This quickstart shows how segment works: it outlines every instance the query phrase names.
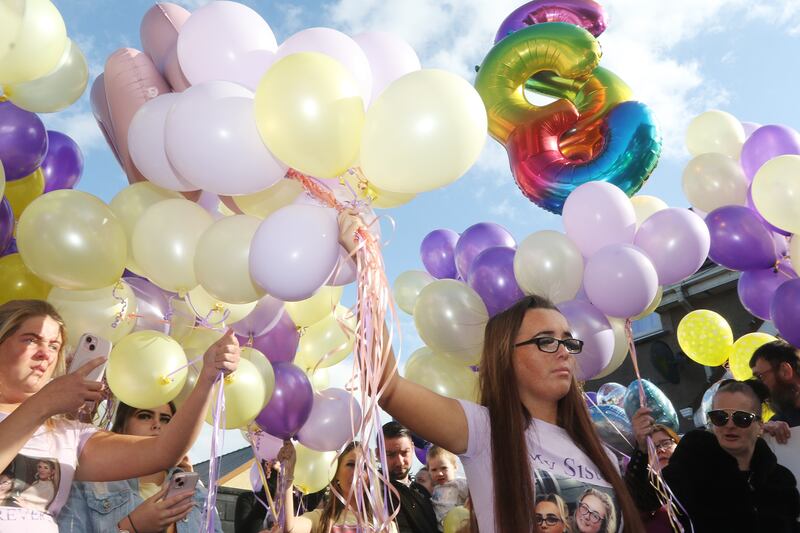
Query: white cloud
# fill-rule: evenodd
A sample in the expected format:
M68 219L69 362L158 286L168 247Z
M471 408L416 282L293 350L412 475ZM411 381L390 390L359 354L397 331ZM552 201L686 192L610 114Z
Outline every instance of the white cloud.
M78 106L75 108L70 108L60 113L49 115L41 115L46 125L47 129L56 130L66 134L74 140L83 150L84 154L94 149L107 149L107 145L98 125L97 124L93 115L90 111L85 111L85 106Z

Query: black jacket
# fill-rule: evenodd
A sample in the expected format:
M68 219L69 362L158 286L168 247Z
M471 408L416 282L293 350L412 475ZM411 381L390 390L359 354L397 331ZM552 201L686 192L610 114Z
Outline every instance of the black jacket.
M797 521L800 511L800 499L793 474L778 463L774 454L762 439L758 439L748 472L740 471L736 459L721 448L714 434L701 430L694 430L686 434L675 449L668 466L663 469L663 477L679 502L688 513L696 533L800 533L800 525ZM636 451L629 464L625 479L637 505L643 512L652 512L660 505L648 480L646 454ZM681 519L688 532L689 519L683 515Z
M400 498L399 505L400 509L396 519L398 533L438 533L437 522L430 495L425 488L415 482L407 486L398 481L392 481L393 487L398 491ZM392 511L398 504L397 500L392 492Z

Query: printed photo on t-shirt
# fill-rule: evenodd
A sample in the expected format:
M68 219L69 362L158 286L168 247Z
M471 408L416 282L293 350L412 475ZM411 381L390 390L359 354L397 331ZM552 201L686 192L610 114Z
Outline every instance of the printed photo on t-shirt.
M617 506L611 488L586 483L577 478L557 476L547 470L537 470L535 490L536 494L535 509L536 533L617 533L620 525Z
M53 502L57 493L61 474L59 462L52 458L34 458L19 453L9 466L0 475L0 507L17 507L44 512L48 512L50 506Z

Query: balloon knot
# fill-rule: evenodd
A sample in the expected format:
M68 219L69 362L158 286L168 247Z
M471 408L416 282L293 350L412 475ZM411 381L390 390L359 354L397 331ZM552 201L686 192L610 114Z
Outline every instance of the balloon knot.
M162 376L159 380L160 385L165 386L170 384L174 381L173 380L172 378L166 376Z

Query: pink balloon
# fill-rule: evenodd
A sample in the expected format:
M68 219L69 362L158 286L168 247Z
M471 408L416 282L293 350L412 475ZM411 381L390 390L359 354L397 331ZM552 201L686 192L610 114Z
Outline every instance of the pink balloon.
M339 258L338 225L335 210L307 205L291 204L278 210L262 222L251 241L250 260L250 270L253 280L270 294L284 301L299 301L309 297L328 280Z
M592 304L605 314L612 317L627 318L635 316L643 312L653 300L658 290L658 275L652 263L645 253L635 246L628 244L614 244L606 247L596 253L589 259L585 268L584 279L585 290Z
M576 188L567 198L562 212L562 216L567 236L574 242L584 256L588 258L604 247L612 244L633 243L636 229L636 217L632 204L623 191L614 185L603 182L590 182Z
M372 101L388 86L397 79L411 72L420 70L421 66L418 56L412 47L400 37L392 33L376 31L367 31L352 38L363 50L368 60L372 75Z
M169 53L176 46L180 29L192 13L177 4L165 2L153 5L145 14L140 25L140 36L143 50L152 60L160 73L165 74L165 66Z
M130 157L128 146L128 134L129 126L135 114L146 102L170 91L169 87L149 57L141 51L129 48L116 50L106 61L104 75L104 83L112 121L115 141L123 167L130 183L144 181L145 177L137 169Z
M191 86L180 66L177 53L177 45L171 49L167 55L164 66L164 75L174 92L183 92Z
M667 285L678 282L692 275L700 268L707 258L711 241L708 228L702 218L687 209L679 208L668 208L655 213L643 222L636 234L634 244L646 253L658 273L658 281L660 285Z
M297 440L305 446L317 451L336 451L340 449L346 444L354 440L354 436L358 434L362 416L361 408L351 393L339 388L330 388L315 394L311 411L308 419L297 434Z
M104 75L102 72L93 82L90 93L90 101L93 114L100 129L107 143L111 149L120 166L122 166L121 160L114 135L113 125L107 98L104 80Z
M575 357L578 367L576 378L582 382L591 379L605 369L611 361L613 355L615 343L614 332L605 315L589 302L578 300L571 300L557 305L558 309L566 318L576 338L585 342L581 354Z

